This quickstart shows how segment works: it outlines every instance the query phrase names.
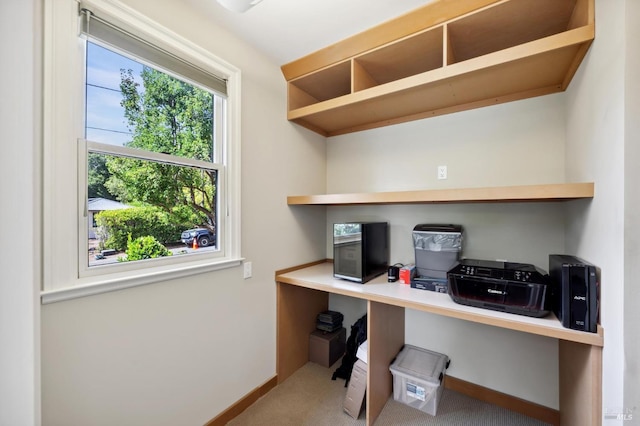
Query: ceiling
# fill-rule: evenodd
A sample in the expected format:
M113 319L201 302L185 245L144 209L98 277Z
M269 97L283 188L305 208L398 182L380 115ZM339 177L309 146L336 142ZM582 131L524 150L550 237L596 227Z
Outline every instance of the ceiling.
M271 58L279 65L285 64L343 39L408 12L434 0L264 0L243 14L229 11L221 6L214 0L182 0L186 4L197 10L213 23L229 30Z

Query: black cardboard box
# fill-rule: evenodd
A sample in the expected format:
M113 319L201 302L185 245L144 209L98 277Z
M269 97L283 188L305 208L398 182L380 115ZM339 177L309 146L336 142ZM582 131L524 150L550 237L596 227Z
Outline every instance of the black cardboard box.
M309 360L324 366L329 367L335 363L345 352L346 346L346 330L344 327L334 332L326 332L321 330L317 330L311 333L309 339Z
M418 277L414 277L411 281L411 287L413 288L432 291L442 293L448 293L448 280L439 278Z

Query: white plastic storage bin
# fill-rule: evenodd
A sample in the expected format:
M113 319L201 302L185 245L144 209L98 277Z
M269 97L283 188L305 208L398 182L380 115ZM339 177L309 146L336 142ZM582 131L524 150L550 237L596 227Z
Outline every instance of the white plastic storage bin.
M435 416L444 386L442 384L446 369L449 365L450 361L447 355L431 351L411 345L405 345L390 367L393 377L393 386L394 400L398 401L429 414Z

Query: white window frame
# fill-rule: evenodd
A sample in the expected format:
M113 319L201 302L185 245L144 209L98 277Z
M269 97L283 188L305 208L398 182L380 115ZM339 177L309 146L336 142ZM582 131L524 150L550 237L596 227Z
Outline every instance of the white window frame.
M43 226L43 280L42 303L49 303L173 279L240 265L242 261L240 243L240 92L241 74L240 70L186 39L172 32L116 0L94 0L82 1L102 16L127 28L135 28L136 35L165 50L227 80L227 95L223 117L225 134L215 136L226 138L221 155L216 157L210 166L219 167L217 196L219 204L220 250L162 259L152 262L127 262L111 267L86 267L87 252L86 177L87 144L84 140L84 44L78 34L78 0L45 0L44 75L44 95ZM100 146L89 142L94 149Z

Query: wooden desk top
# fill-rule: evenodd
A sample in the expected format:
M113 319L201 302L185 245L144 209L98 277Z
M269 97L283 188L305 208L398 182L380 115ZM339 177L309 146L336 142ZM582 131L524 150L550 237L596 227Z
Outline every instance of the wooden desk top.
M604 342L602 328L598 325L598 333L585 332L564 328L556 317L552 314L544 318L535 318L457 304L447 294L411 288L408 284L388 283L385 274L364 284L355 283L333 277L333 267L331 263L322 263L317 265L275 275L277 282L388 304L489 325L564 340L602 347Z

